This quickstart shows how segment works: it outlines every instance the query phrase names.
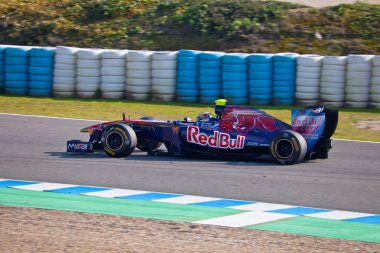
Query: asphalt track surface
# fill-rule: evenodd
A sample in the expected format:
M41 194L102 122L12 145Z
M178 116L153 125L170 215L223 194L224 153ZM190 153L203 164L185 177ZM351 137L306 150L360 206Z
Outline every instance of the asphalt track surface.
M128 158L110 158L102 152L94 154L70 154L65 152L67 139L80 139L87 140L88 135L79 133L79 129L95 123L90 121L21 116L0 114L0 178L110 187L117 188L142 190L256 201L371 213L380 213L380 144L367 142L335 141L329 160L317 160L290 166L283 166L271 161L248 161L201 158L159 157L149 156L142 152L136 151Z

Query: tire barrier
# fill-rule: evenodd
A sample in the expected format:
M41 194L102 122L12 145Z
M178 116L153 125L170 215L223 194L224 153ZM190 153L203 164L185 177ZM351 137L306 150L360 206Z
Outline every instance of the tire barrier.
M222 72L222 58L225 54L221 52L215 52L207 51L199 54L199 71L198 75L199 91L199 101L202 103L213 103L215 100L220 98L222 94L222 78L221 80Z
M153 51L129 51L127 55L127 76L126 95L127 99L136 100L147 100L150 98L151 88L151 63Z
M178 52L173 52L154 52L152 56L152 100L159 101L173 101L175 97L176 84L177 62L177 58Z
M307 106L311 106L319 104L320 84L321 68L323 57L316 55L302 55L297 58L297 69L296 88L296 92L295 96L297 101L297 105Z
M29 94L32 96L41 96L43 97L52 95L53 76L54 62L55 48L32 48L29 52L30 57L29 72Z
M248 92L248 54L240 54L237 53L233 54L227 54L223 56L222 65L222 96L226 99L232 104L247 104L249 95Z
M344 90L346 79L346 67L347 57L343 56L325 56L323 60L321 74L320 90L320 94L321 104L332 107L342 107L344 104Z
M373 57L372 55L349 55L347 58L346 87L345 85L345 104L347 107L360 108L366 108L370 99L371 70L371 61Z
M6 94L17 95L28 95L29 81L28 67L29 65L29 53L30 47L11 46L13 47L6 47L4 51L5 55L4 78L4 89Z
M272 89L273 63L273 54L253 54L248 57L249 67L249 85L248 83L249 91L249 100L250 104L255 105L268 105L272 103L272 95L273 87Z
M100 89L101 65L101 58L102 50L94 49L79 49L77 53L77 70L76 91L77 97L82 98L96 98Z
M221 97L227 98L231 104L274 105L323 105L331 107L380 108L380 56L366 55L333 56L299 55L294 53L266 54L246 54L188 50L166 52L90 49L60 46L53 48L5 45L0 45L0 93L19 95L46 96L91 98L100 97L110 99L119 99L144 100L192 102L210 103Z
M76 61L77 61L76 54L79 48L68 47L58 46L56 49L53 77L53 95L56 97L66 97L64 98L76 97L76 68L77 70Z
M101 54L101 78L100 83L101 97L107 99L121 99L125 97L126 81L126 56L128 52L127 50L104 50Z
M5 47L0 47L0 93L4 92L3 91L4 85L4 57L5 59L4 54Z
M176 90L176 101L183 102L197 102L199 94L198 83L198 57L201 52L194 50L181 50L178 52L177 65Z
M295 97L296 75L296 70L297 60L298 54L290 53L283 53L274 55L273 72L273 105L291 105L295 104Z
M372 74L371 78L370 95L370 107L373 108L380 109L380 56L374 56L372 60Z

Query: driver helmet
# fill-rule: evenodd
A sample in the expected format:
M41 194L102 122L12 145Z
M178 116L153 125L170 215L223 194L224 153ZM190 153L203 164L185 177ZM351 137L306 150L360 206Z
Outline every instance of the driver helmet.
M197 117L197 121L210 121L212 118L212 114L208 112L203 112L199 113Z

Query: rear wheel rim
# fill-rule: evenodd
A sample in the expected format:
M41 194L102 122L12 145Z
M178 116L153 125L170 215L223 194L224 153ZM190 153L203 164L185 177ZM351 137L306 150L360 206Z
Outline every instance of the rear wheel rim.
M124 141L124 139L123 135L117 132L111 132L107 135L106 142L107 147L113 151L117 151L121 149L123 145Z
M281 139L276 143L275 148L276 154L282 159L287 159L291 157L293 155L294 151L294 147L293 143L289 140L285 139Z

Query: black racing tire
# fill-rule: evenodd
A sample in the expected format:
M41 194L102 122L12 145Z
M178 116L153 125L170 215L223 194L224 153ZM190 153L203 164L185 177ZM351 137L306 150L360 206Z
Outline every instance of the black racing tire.
M136 135L134 131L130 126L123 124L111 124L105 128L102 135L101 140L103 144L103 149L106 154L112 157L125 157L131 154L135 149L137 143L137 139Z
M307 150L307 145L305 140L303 136L296 132L291 130L286 130L281 132L276 136L272 140L270 147L270 150L272 157L282 164L285 165L295 164L301 162L305 157Z
M142 138L138 138L136 147L142 151L146 152L150 152L155 150L162 146L162 142L159 142L146 139ZM143 117L139 119L146 120L155 120L155 118L153 117Z

